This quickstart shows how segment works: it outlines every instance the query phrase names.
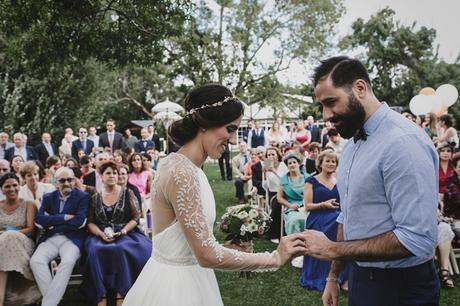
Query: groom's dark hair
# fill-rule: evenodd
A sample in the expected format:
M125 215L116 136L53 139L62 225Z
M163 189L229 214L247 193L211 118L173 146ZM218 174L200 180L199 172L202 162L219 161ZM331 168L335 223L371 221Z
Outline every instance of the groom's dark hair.
M353 59L346 56L339 56L335 57L332 57L321 61L321 64L314 69L313 82L314 88L322 80L330 76L332 83L335 87L351 87L355 80L362 79L367 83L369 88L371 89L371 83L369 75L366 68L364 66L359 60Z

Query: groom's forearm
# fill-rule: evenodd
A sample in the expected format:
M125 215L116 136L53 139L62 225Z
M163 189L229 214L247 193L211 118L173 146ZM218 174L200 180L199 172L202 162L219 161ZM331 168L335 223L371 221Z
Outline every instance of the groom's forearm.
M329 273L329 277L338 278L340 273L342 270L343 266L343 262L340 260L333 260L331 264L331 265ZM339 223L338 226L337 236L336 241L339 242L343 241L343 224Z
M390 231L371 238L360 240L335 242L331 245L330 250L332 257L336 260L340 260L347 261L345 260L362 261L373 261L394 260L408 257L413 255L410 251L403 246L393 232Z

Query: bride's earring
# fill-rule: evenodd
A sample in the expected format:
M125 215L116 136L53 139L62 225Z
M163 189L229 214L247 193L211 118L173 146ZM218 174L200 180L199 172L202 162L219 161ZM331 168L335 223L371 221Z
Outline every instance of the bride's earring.
M201 129L202 132L206 132L206 129L202 128Z

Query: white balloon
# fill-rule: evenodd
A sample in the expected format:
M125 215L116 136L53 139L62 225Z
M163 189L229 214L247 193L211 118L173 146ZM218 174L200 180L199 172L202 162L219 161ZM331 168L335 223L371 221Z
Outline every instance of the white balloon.
M411 100L409 104L409 107L411 111L414 115L424 115L432 110L433 106L433 101L430 97L432 96L420 95L415 95Z
M443 106L443 102L442 97L441 97L437 95L431 95L427 97L430 99L430 103L432 106L431 112L437 114L441 112Z
M443 105L447 107L448 107L454 104L457 100L459 95L456 87L450 84L443 84L436 89L436 95L438 95L442 100Z

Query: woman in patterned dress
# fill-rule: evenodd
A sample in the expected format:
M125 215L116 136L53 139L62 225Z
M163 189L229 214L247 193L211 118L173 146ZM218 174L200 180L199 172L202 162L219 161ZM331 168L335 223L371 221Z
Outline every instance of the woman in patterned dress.
M6 198L0 202L0 305L24 305L33 303L39 300L41 296L29 265L29 261L34 249L34 243L32 239L35 230L34 219L37 212L37 208L33 202L24 200L19 197L19 178L13 173L6 173L0 179L0 187Z

